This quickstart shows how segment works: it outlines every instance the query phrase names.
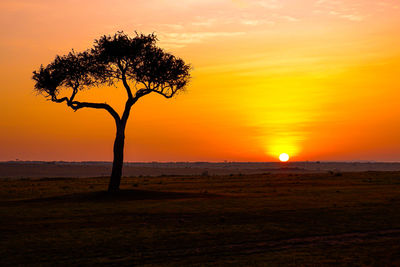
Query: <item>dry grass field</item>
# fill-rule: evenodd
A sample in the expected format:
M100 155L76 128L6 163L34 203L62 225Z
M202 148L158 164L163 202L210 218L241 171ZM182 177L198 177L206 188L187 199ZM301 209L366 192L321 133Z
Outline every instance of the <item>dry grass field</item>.
M400 172L326 172L322 173L274 173L207 176L178 175L153 177L124 177L121 194L110 196L104 192L108 182L108 178L44 178L0 179L0 266L31 265L120 265L169 266L388 266L400 266Z

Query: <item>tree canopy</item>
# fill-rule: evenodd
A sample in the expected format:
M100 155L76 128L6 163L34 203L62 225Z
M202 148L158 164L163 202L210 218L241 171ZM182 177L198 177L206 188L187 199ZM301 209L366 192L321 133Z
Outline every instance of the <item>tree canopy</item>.
M45 67L41 66L38 70L33 72L33 78L36 82L35 89L53 101L59 103L66 102L68 106L75 110L85 107L104 108L77 101L75 99L76 94L81 90L103 85L114 85L119 82L123 83L128 96L128 100L136 102L138 98L153 92L168 98L172 97L178 92L184 90L190 78L189 72L191 67L182 60L156 46L157 37L153 34L148 35L138 34L132 38L123 32L119 32L111 36L105 35L96 40L92 49L78 53L73 51L64 56L58 56L49 64ZM72 93L70 97L58 97L61 90L66 88L72 88Z

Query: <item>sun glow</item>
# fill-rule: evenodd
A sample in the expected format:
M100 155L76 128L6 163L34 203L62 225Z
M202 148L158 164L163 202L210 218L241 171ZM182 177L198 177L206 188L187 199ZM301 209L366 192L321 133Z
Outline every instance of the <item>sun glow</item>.
M274 158L278 155L282 155L283 150L286 155L296 156L300 154L301 148L301 143L304 138L299 134L295 132L291 132L285 128L284 130L286 135L282 136L277 134L275 134L279 136L270 136L272 137L265 136L265 140L266 153L270 156Z
M287 162L289 159L289 155L285 153L281 153L283 154L280 154L279 159L281 162Z

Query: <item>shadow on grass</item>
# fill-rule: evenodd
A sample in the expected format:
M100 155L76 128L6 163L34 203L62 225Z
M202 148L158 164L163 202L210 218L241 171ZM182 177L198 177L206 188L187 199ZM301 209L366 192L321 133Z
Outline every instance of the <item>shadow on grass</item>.
M220 195L201 193L172 192L159 191L140 190L120 190L119 192L115 192L111 193L106 191L88 192L71 194L51 197L40 198L9 201L5 202L12 203L31 203L54 202L105 202L122 201L145 200L175 200L179 199L202 198L210 198L221 197Z

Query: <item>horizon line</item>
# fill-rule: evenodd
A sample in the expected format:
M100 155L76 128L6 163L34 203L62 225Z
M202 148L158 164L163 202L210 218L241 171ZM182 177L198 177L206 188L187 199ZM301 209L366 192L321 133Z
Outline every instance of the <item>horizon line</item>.
M391 164L399 163L400 165L400 161L387 161L365 160L341 160L343 161L337 160L308 160L304 161L290 161L286 162L274 161L127 161L123 164L183 164L181 163L192 164L207 163L211 164L244 163L255 163L259 164L272 163L286 164L295 163L346 163L393 163ZM112 161L95 161L97 160L89 161L78 161L56 160L3 160L5 161L0 161L0 163L108 163L112 164Z

